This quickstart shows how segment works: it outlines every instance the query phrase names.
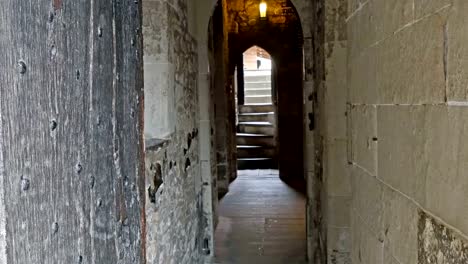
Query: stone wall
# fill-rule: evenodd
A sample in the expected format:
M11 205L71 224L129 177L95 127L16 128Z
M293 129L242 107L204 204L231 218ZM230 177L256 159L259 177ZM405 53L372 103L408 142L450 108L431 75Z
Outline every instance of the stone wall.
M143 27L145 54L145 64L153 66L145 68L145 89L150 89L154 86L164 86L156 88L173 91L173 106L175 113L174 132L164 140L146 138L146 193L147 207L146 211L147 221L147 255L148 263L200 263L203 259L203 254L210 254L212 228L211 224L211 202L204 206L203 201L202 180L199 153L199 126L198 121L199 109L197 83L198 77L197 64L197 42L189 26L189 12L186 0L172 1L158 0L154 1L147 0L143 2ZM158 98L147 97L146 102L150 103ZM160 79L154 80L155 75ZM170 73L165 71L171 69Z
M442 0L438 1L408 0L391 1L375 0L364 1L350 0L347 22L348 44L348 129L349 161L352 165L352 188L353 198L351 203L352 255L353 263L421 263L467 263L468 225L468 182L466 178L468 150L468 86L467 64L468 52L468 2L461 0Z
M208 40L209 42L209 55L210 59L209 63L210 77L210 97L209 104L212 123L211 124L210 134L214 142L214 155L213 160L216 165L217 183L217 192L219 196L223 196L228 192L230 182L236 178L237 174L237 169L235 131L235 117L234 92L233 83L228 74L229 55L228 38L228 29L227 6L226 1L219 1L211 17Z
M308 122L315 121L314 146L316 151L315 162L315 171L309 172L308 181L308 217L309 254L311 261L318 263L350 263L351 244L349 206L351 202L351 189L349 168L347 160L346 105L346 86L347 37L345 23L347 8L347 0L328 0L315 2L313 8L315 24L313 30L314 67L313 69L314 89L309 98L313 105L313 115Z

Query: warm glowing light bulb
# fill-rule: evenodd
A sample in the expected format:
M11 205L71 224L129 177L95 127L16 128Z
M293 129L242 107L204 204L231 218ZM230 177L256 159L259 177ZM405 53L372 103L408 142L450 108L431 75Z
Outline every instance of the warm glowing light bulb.
M261 2L259 7L260 9L260 16L261 18L265 18L266 16L267 10L267 6L266 2Z

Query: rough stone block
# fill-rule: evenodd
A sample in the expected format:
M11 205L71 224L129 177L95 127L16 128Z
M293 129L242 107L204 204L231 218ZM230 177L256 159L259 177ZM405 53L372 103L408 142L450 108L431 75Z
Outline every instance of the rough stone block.
M352 248L351 255L352 263L375 264L383 264L384 245L383 241L378 238L375 234L370 231L366 223L362 222L358 215L353 211L351 215L352 223L351 234Z
M333 196L351 196L351 178L350 167L347 161L346 146L346 140L335 140L330 142L329 142L326 148L327 155L326 162L327 166L325 172L327 176L327 189L328 195Z
M384 237L386 246L384 254L393 256L400 263L417 263L417 236L418 214L418 208L413 202L400 194L389 188L384 189Z
M453 107L442 105L438 106L385 106L379 107L379 177L390 185L414 199L420 204L455 227L468 235L468 210L468 184L465 173L468 169L468 143L465 139L468 134L468 107Z
M315 149L315 145L313 142L309 142L306 144L305 157L305 161L304 168L306 172L313 172L315 169L315 164L316 156Z
M326 11L325 20L325 42L333 42L337 41L339 42L347 40L347 36L346 23L345 19L347 18L348 6L347 0L329 0L325 2L325 13Z
M312 80L314 80L313 71L314 71L313 66L314 68L314 54L312 37L307 38L306 39L304 35L303 51L304 55L304 79L306 83L311 83L310 87L313 88L313 84ZM306 87L308 85L305 85L304 90L306 90L306 95L310 94L307 91L308 91Z
M426 154L424 135L425 131L425 110L423 106L378 106L378 177L394 188L413 198L421 204L424 204L426 178L428 166L427 162L424 158Z
M204 120L199 122L200 135L199 133L200 141L200 160L203 161L210 161L211 159L211 136L210 138L211 132L211 128L210 121L208 120Z
M465 234L468 234L468 182L466 173L468 169L468 125L468 107L427 106L427 111L425 131L426 131L426 138L425 142L427 157L426 202L426 208L433 213L438 216L451 225L460 230Z
M167 29L168 21L168 12L163 1L143 1L143 17L142 32L144 36L143 41L144 48L145 62L155 62L168 61L169 45L169 38Z
M366 224L369 230L376 234L380 234L383 229L383 186L375 177L368 174L359 168L353 166L352 173L352 188L353 192L352 203L353 214L357 214Z
M325 64L327 74L326 77L326 85L325 100L329 103L325 103L326 109L325 108L327 127L327 136L328 140L337 139L335 138L346 139L346 115L345 117L346 110L347 88L346 78L347 50L346 41L342 41L340 42L330 42L326 44L326 52L329 56L326 61Z
M414 0L414 13L415 19L419 19L425 16L430 15L444 7L449 5L454 1L452 0Z
M361 258L360 254L360 250L359 248L362 235L361 234L361 229L363 228L363 224L361 220L360 221L359 216L358 214L354 208L352 208L351 211L350 215L351 225L350 231L351 235L351 246L352 244L351 253L351 257L352 263L359 263L362 258Z
M348 51L348 67L347 76L349 90L348 95L348 101L353 104L376 104L378 99L377 82L377 67L376 69L377 63L376 47L371 47L358 56L352 56L351 51ZM352 44L348 44L348 46L352 46Z
M383 243L376 237L370 232L366 231L368 230L363 230L359 248L361 252L361 259L362 259L361 263L372 263L379 264L383 263L383 253L384 243Z
M399 262L392 256L387 248L385 248L384 255L384 264L400 264L400 262Z
M175 106L174 83L174 68L171 64L165 63L146 63L144 66L144 76L145 96L147 99L145 102L145 125L144 130L146 138L165 138L175 131Z
M376 23L377 33L376 39L377 41L382 40L387 37L391 35L396 31L412 21L413 19L413 0L394 0L390 1L386 0L373 0L370 4L372 11L376 18Z
M350 115L351 137L351 141L352 161L369 172L370 173L375 176L377 175L377 147L378 143L377 132L377 111L375 106L360 105L358 106L352 106Z
M359 46L359 42L356 40L359 40L359 31L358 24L359 20L357 18L358 13L354 14L353 12L353 15L348 19L346 23L347 33L348 43L349 41L348 48L348 56L349 60L356 57L360 54ZM357 1L359 0L354 0Z
M305 38L311 37L310 36L312 31L310 27L314 25L315 24L311 23L313 21L312 14L313 13L309 11L312 9L311 5L312 5L310 1L298 0L291 0L292 3L296 9L298 13L301 20L304 37Z
M314 187L312 183L313 182L314 172L310 171L309 170L306 174L306 192L308 195L308 200L313 200L309 198L309 194L312 194L314 189Z
M377 23L376 24L377 19L373 13L372 6L371 7L372 1L367 1L356 14L349 18L347 22L347 30L348 34L347 38L349 42L349 48L350 58L354 58L360 55L364 51L377 41L377 32L378 28L376 27Z
M420 210L419 216L420 215L418 227L418 263L421 264L444 263L468 263L468 241L462 238L458 235L453 230L438 222L433 218Z
M211 102L210 89L209 75L205 73L203 74L199 74L198 77L198 88L199 102L200 116L200 120L209 120L210 118L210 106Z
M353 15L360 6L361 6L362 2L366 2L363 0L349 0L348 3L348 16L349 16Z
M377 45L377 63L376 67L377 77L377 84L379 96L379 103L388 104L441 103L445 101L445 89L446 83L445 79L444 58L445 51L444 40L444 25L446 22L446 12L434 15L405 28Z
M217 180L218 188L218 194L222 194L223 195L227 193L229 189L229 176L227 173L227 166L218 164L217 167L218 176Z
M196 36L197 32L197 20L196 7L198 3L197 1L186 1L187 8L186 6L187 14L187 21L188 33L193 36Z
M330 227L332 228L328 228L327 240L328 246L328 264L350 264L351 262L351 236L349 228L336 228Z
M311 127L309 126L311 122L309 114L313 114L315 110L314 107L313 102L308 98L312 96L313 92L313 82L309 82L307 81L305 82L304 83L304 94L305 102L304 106L305 122L304 131L305 129L304 138L304 143L308 145L309 145L313 144L314 140L314 135L315 131L309 128ZM313 117L315 116L310 116Z
M462 0L455 0L453 4L446 29L446 37L447 54L448 94L447 96L449 101L468 101L468 34L465 26L468 25L468 1Z
M328 213L327 222L327 226L334 228L346 228L350 226L350 218L351 198L350 196L346 197L347 196L335 196L333 197L329 196L328 199L327 215Z

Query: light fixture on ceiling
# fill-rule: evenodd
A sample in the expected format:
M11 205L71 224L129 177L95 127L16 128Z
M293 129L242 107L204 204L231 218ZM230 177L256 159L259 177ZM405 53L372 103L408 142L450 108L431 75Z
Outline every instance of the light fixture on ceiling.
M259 6L260 12L260 18L265 19L267 14L267 4L266 2L262 0Z

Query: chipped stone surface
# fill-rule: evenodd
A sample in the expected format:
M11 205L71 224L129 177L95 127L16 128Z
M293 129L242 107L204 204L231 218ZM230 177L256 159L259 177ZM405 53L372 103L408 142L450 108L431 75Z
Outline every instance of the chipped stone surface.
M326 151L324 149L324 138L323 134L326 128L324 114L325 108L324 91L326 75L325 60L325 11L324 9L325 1L313 1L312 10L314 25L312 32L313 62L312 75L314 80L313 85L313 94L309 96L314 108L313 116L314 122L314 138L315 156L313 173L308 173L307 182L308 189L307 194L308 198L307 205L307 218L308 254L309 262L314 263L326 263L328 253L326 247L322 245L322 241L326 241L325 219L322 215L322 211L325 206L322 204L326 198L324 176L324 169L327 165L324 163Z
M414 203L405 197L394 191L389 188L384 188L384 203L383 224L384 230L382 230L383 239L385 240L385 254L393 256L399 263L417 263L417 221L418 223L417 207Z
M146 16L144 27L145 41L145 62L154 63L158 65L167 65L171 70L158 75L159 81L151 83L164 91L170 90L173 94L167 98L172 100L166 104L174 113L162 109L161 113L174 115L174 129L167 137L167 141L158 148L147 149L146 158L146 184L145 188L147 205L146 211L147 223L147 263L199 263L203 261L203 250L205 237L211 243L210 235L212 232L210 222L211 216L206 214L211 210L204 210L201 176L201 165L199 155L199 144L198 113L199 109L197 85L198 74L197 67L197 43L194 38L189 32L188 19L187 1L183 0L176 1L148 1L144 3ZM157 179L155 170L159 165L161 169L161 178ZM154 98L158 94L147 94L154 96L145 98L149 105ZM152 74L158 71L145 72L147 78L153 78ZM161 122L154 124L162 126ZM211 206L210 202L204 206ZM154 114L160 114L157 110Z
M328 234L327 238L328 248L328 264L351 264L351 256L350 252L351 248L351 236L349 228L342 228L328 227ZM349 219L349 216L346 218Z
M318 263L351 263L352 242L350 238L350 208L352 204L351 190L353 179L348 162L347 152L348 136L346 120L348 115L347 110L347 86L348 34L345 21L348 10L348 1L342 0L327 0L325 1L314 1L314 28L313 32L314 60L314 89L316 94L312 98L318 109L314 109L316 117L316 133L315 144L318 156L322 152L325 156L318 158L315 178L309 176L308 181L313 182L314 187L309 193L309 200L311 204L322 203L322 208L318 207L316 212L310 216L320 227L319 240L326 234L326 250L328 255L325 259L323 250L317 247L309 250L320 256L312 260Z
M168 61L168 56L169 45L168 36L169 32L167 27L168 21L168 9L170 8L166 1L159 1L143 0L143 25L142 29L144 37L144 51L145 58L151 57L150 58L157 61Z
M425 190L428 161L424 159L425 153L425 107L421 106L380 106L378 109L378 177L388 184L399 190L422 204L425 202Z
M403 0L395 0L391 1L381 0L375 0L368 3L370 9L375 15L375 22L371 25L375 31L375 40L380 41L386 38L402 28L412 21L413 17L413 1Z
M352 263L361 264L382 264L384 257L384 243L378 235L371 231L367 224L359 215L354 209L351 214L351 228L352 250L351 255Z
M337 139L346 139L346 106L347 92L346 94L347 84L346 74L347 68L346 64L347 58L347 41L332 41L325 44L325 51L327 58L325 64L327 71L326 80L327 78L327 83L325 95L325 101L334 103L326 104L326 109L324 109L327 116L327 120L325 128L326 130L326 139L330 141Z
M228 31L227 4L225 0L218 3L212 16L209 28L209 41L213 44L209 46L210 52L209 52L211 77L210 94L211 102L210 106L211 114L210 116L211 122L210 134L213 140L212 159L212 169L213 175L216 175L217 194L221 196L228 192L230 180L235 178L237 171L237 161L234 157L236 149L235 132L235 128L234 89L228 75L228 62L229 58L228 39Z
M350 129L350 144L352 157L352 161L364 169L373 176L377 175L377 146L378 142L377 131L377 111L376 107L367 105L358 105L354 106L351 106L349 115Z
M349 165L347 161L346 152L346 140L336 140L334 141L330 141L327 151L327 161L326 172L328 176L327 184L328 192L329 196L333 196L342 198L346 197L348 198L352 195L351 190L351 174L349 169ZM331 212L334 214L337 212ZM349 218L345 220L349 220Z
M347 33L345 20L347 16L348 9L347 0L329 0L325 2L326 17L325 20L325 26L326 30L325 35L325 42L330 44L336 41L343 41L347 40Z
M446 22L446 12L434 15L403 29L392 36L377 44L376 51L377 61L376 70L378 101L373 103L392 104L399 104L440 103L444 101L446 83L444 72L444 25Z
M361 169L353 166L352 171L352 181L353 197L351 206L355 214L359 216L362 221L366 223L365 229L370 230L375 233L379 233L383 228L384 207L383 202L383 196L384 192L383 187L376 178L368 174Z
M447 6L451 4L455 1L453 0L415 0L414 3L414 18L417 19L427 16L436 12L442 8ZM459 1L463 3L463 0Z
M461 0L457 0L452 3L451 14L448 20L448 22L445 28L446 32L446 46L447 58L446 58L448 89L447 99L451 101L468 102L468 78L465 77L468 75L468 46L466 45L468 42L468 35L466 32L466 26L468 23L468 1Z
M311 39L312 29L314 25L312 15L312 2L307 0L290 0L290 1L296 10L300 18L301 22L302 30L303 30L304 38ZM312 62L312 52L305 52L305 60L308 61Z
M448 228L444 225L438 222L433 218L422 211L419 212L418 237L418 264L461 264L468 263L468 241L463 239L452 230Z

